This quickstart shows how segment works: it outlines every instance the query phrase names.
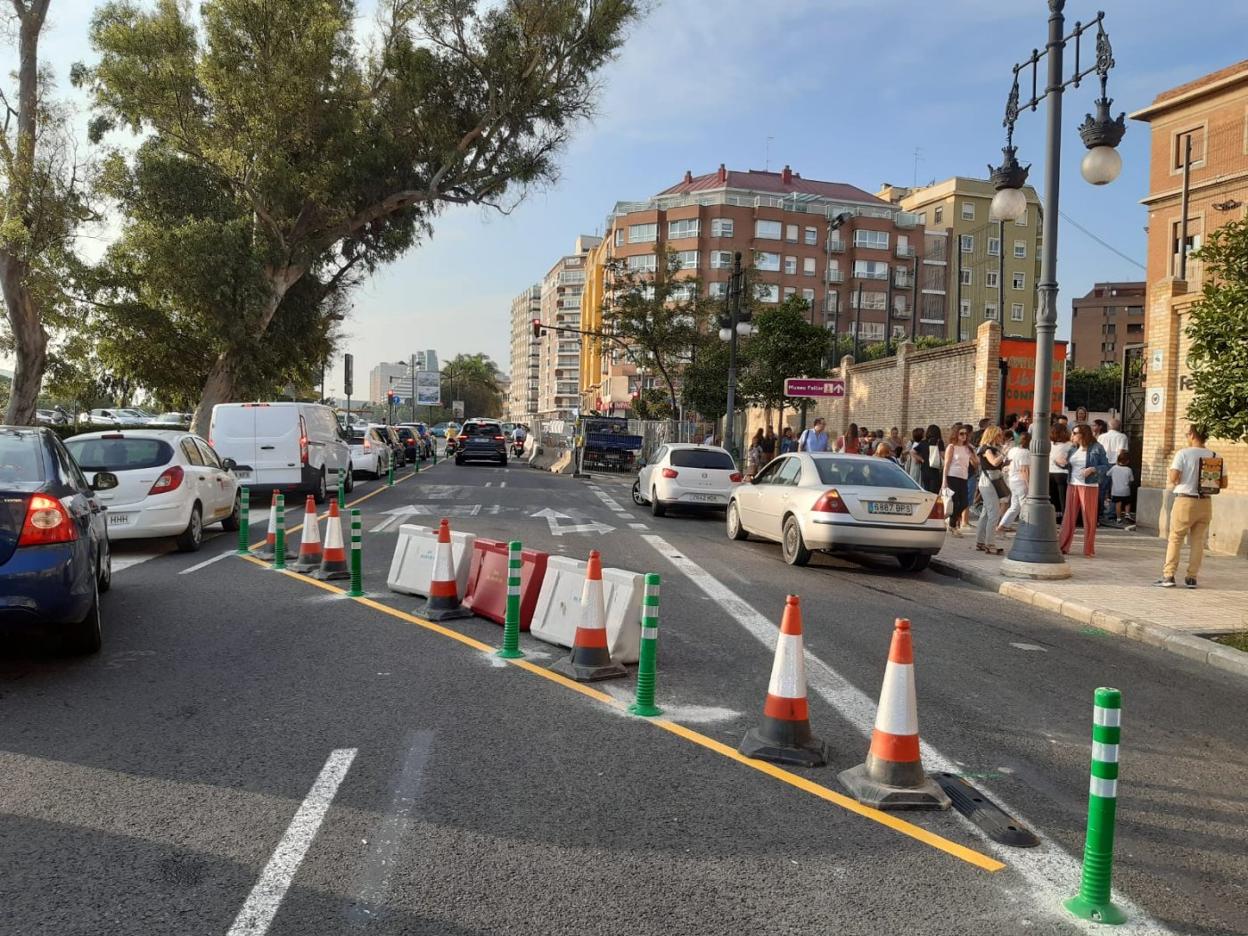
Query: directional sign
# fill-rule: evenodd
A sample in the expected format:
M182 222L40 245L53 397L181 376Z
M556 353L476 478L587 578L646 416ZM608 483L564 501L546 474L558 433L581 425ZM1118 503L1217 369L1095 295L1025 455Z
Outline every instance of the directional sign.
M845 380L837 378L822 379L814 378L786 378L784 385L784 394L789 397L834 398L845 398Z
M552 535L559 536L569 533L596 533L600 535L614 531L615 527L597 522L574 524L560 525L558 520L572 520L573 518L566 514L555 511L548 507L529 516L536 518L544 518L548 521L549 530Z

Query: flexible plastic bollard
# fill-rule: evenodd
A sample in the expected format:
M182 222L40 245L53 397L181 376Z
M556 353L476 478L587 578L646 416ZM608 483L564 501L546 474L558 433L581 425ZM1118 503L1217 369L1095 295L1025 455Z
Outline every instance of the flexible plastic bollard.
M351 560L349 597L364 597L364 592L362 585L362 525L361 512L358 508L351 510Z
M240 490L240 518L239 522L237 555L248 555L250 551L249 534L249 501L250 497L249 488L245 486Z
M394 486L395 481L394 472L394 466L393 461L391 461L388 468L387 479L387 486L391 487Z
M524 657L524 653L519 649L519 639L521 603L522 545L519 541L509 541L508 549L507 596L502 646L496 655L505 659L514 659Z
M645 577L645 587L641 612L641 638L635 702L627 709L632 713L640 716L649 717L661 715L663 710L655 705L659 609L660 575L648 572Z
M275 513L276 519L275 542L275 549L272 566L273 570L285 570L285 532L284 495L279 493L275 495L276 501Z
M343 477L341 472L339 472L337 495L339 510L343 510L346 506L345 501L345 480Z

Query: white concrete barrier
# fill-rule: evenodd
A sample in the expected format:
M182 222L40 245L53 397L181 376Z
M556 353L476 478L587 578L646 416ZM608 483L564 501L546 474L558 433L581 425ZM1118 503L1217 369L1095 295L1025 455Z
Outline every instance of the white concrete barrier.
M437 531L429 527L404 523L399 529L399 534L387 580L388 589L395 592L428 597L432 578ZM477 538L475 534L452 531L452 556L460 598L466 593L474 545Z
M587 565L584 561L552 555L549 559L529 633L543 641L564 647L571 647L581 615L580 601ZM644 591L644 576L623 569L603 568L603 581L608 647L613 661L621 663L636 663L639 655L641 633L640 620L641 601Z

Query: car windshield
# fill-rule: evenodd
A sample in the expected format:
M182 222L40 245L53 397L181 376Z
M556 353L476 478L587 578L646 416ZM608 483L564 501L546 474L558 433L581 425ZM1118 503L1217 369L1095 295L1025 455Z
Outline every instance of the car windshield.
M730 455L726 452L704 449L676 449L671 452L670 462L673 467L681 468L725 470L734 471L736 467Z
M0 486L16 482L36 483L44 481L43 461L40 455L40 441L34 432L9 431L0 433Z
M830 485L901 488L919 491L920 487L903 469L891 461L885 459L815 458L815 463L822 483Z
M110 438L70 439L65 443L75 459L84 471L115 471L138 470L156 467L168 463L173 455L173 448L162 439L114 437Z

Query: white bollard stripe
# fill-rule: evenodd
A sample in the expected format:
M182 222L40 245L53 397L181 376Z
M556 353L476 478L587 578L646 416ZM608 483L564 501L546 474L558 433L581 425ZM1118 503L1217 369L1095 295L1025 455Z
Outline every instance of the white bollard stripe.
M1121 709L1115 708L1107 708L1094 706L1094 724L1099 726L1112 727L1120 727Z
M643 627L641 630L641 639L649 639L653 640L658 638L658 627Z
M806 689L805 666L801 635L780 633L768 690L770 695L785 698L806 698Z
M876 719L874 725L877 730L894 735L906 736L918 734L917 709L913 665L889 662L886 667Z
M1107 744L1093 741L1091 760L1106 763L1118 763L1118 744Z
M1090 794L1096 796L1103 798L1116 798L1117 783L1117 779L1106 779L1093 776L1090 783Z

